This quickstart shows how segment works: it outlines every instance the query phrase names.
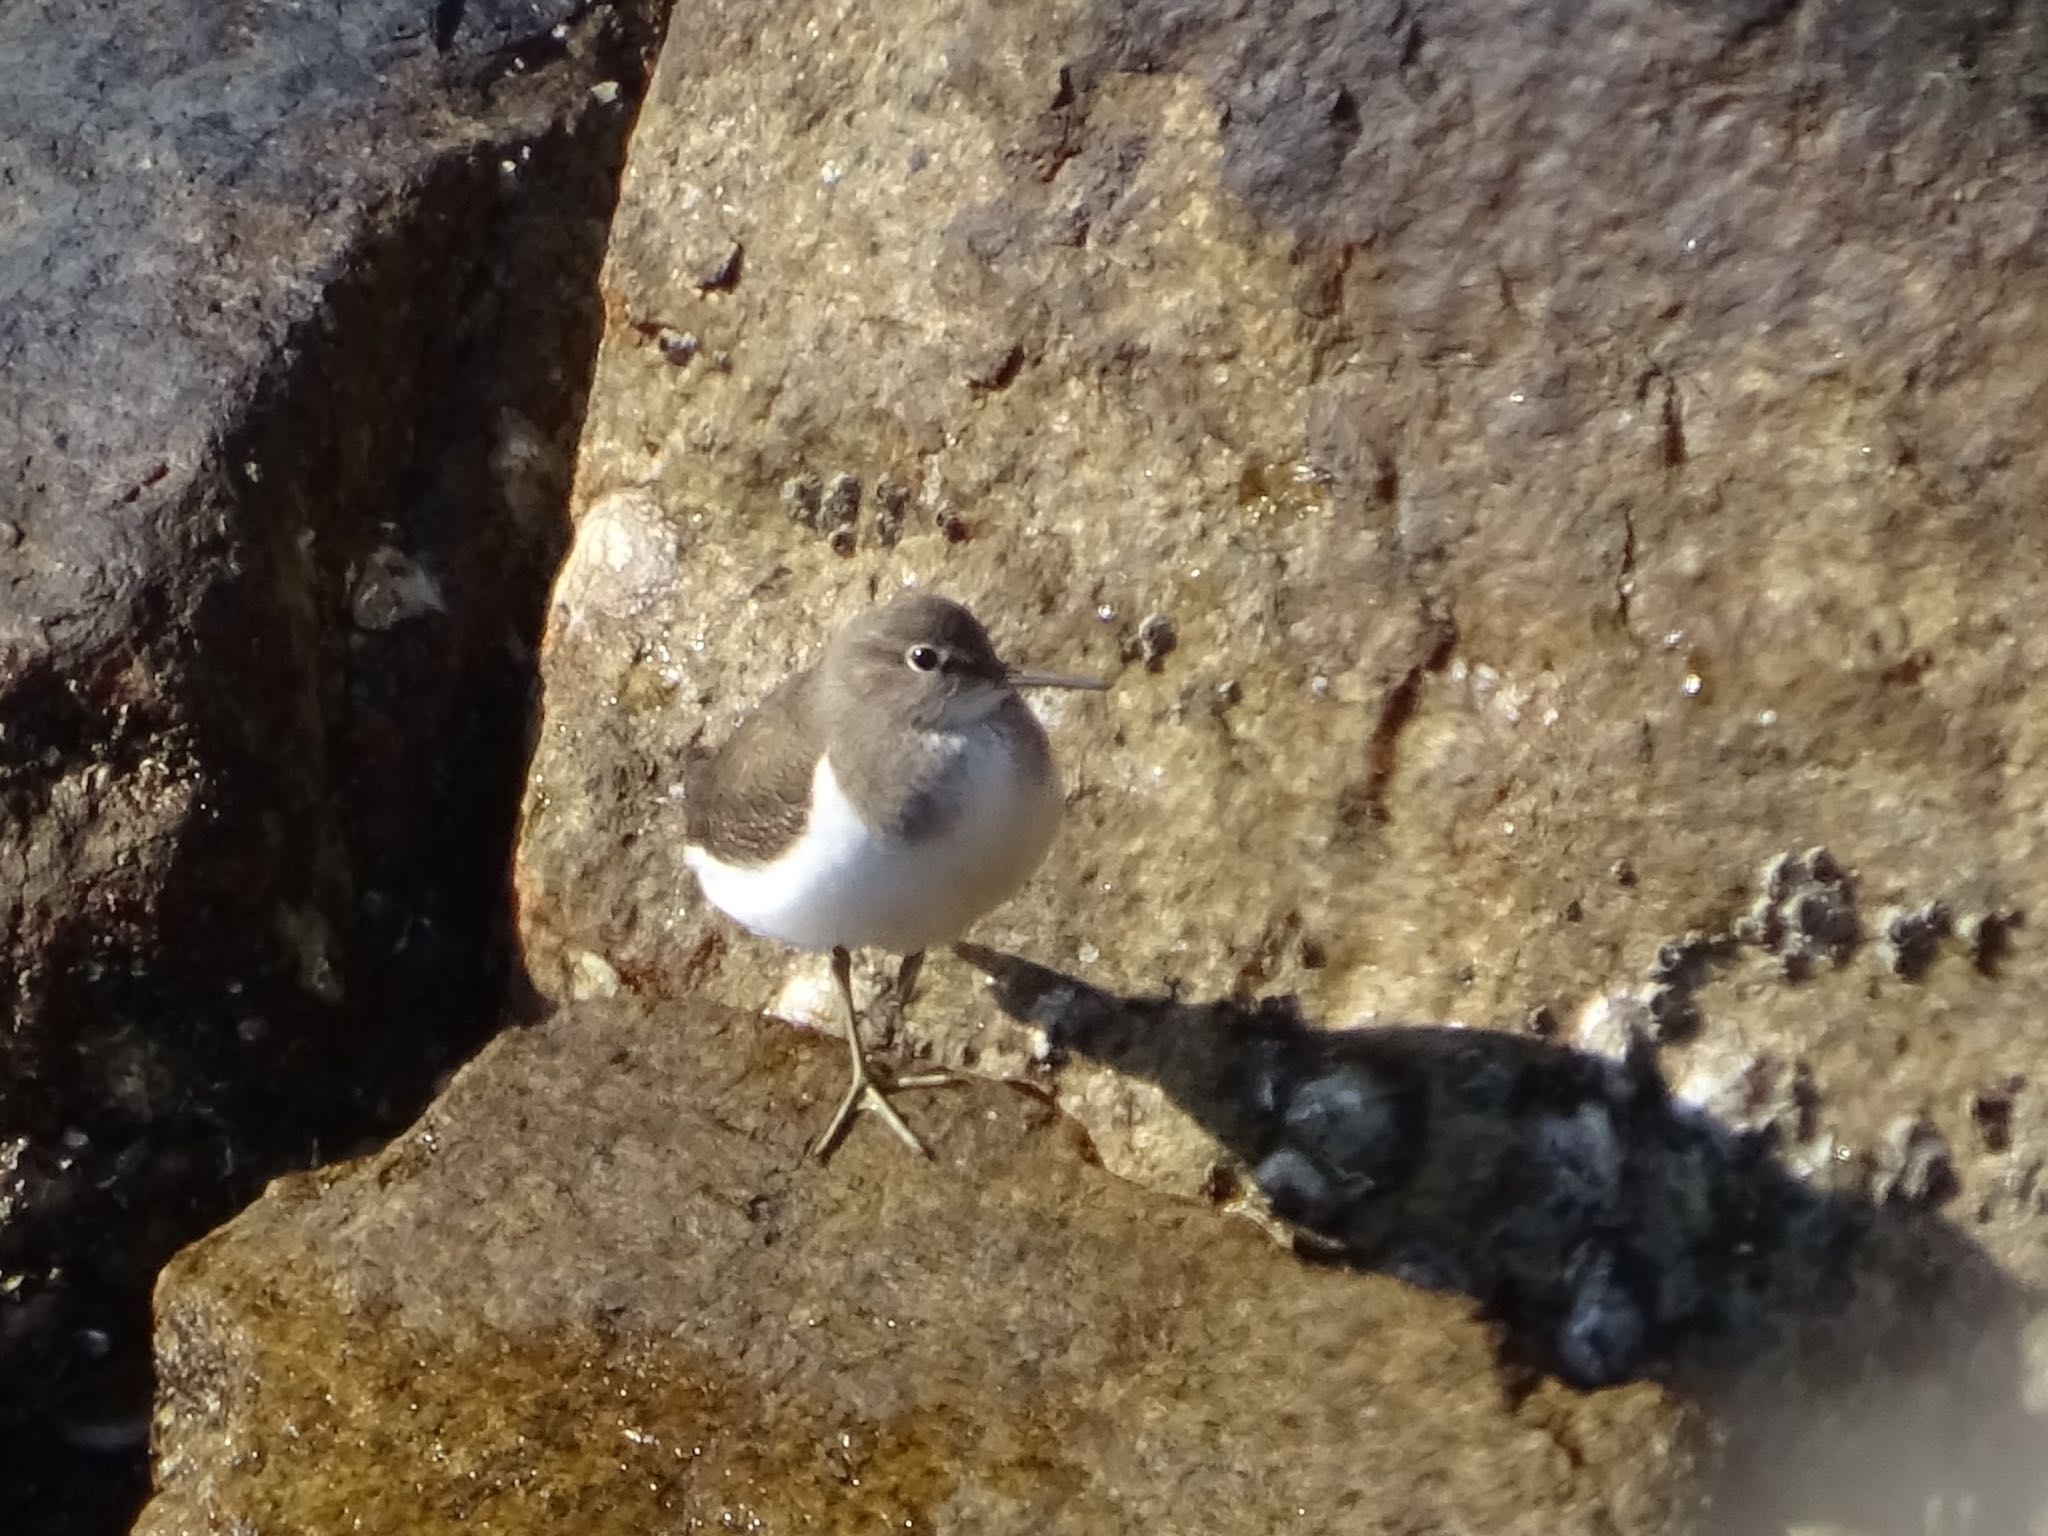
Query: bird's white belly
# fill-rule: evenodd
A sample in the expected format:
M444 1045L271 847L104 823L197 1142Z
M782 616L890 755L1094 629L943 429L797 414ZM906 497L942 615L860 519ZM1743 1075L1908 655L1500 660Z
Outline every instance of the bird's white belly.
M877 832L861 820L825 758L814 775L807 829L789 849L770 863L754 866L728 864L693 845L685 853L707 899L741 925L762 936L806 950L873 947L906 955L955 938L1019 887L1044 857L1057 827L1062 802L1058 784L1021 777L1006 750L962 746L964 783L956 814L944 832L912 843Z

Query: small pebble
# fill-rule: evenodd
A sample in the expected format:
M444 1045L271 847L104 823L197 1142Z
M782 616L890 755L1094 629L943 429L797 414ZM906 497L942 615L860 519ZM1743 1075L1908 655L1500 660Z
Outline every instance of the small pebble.
M685 366L695 358L701 349L701 342L694 333L677 331L665 326L657 333L656 342L658 349L665 360L672 365L679 367Z
M1350 1067L1306 1082L1290 1099L1284 1118L1286 1140L1338 1175L1369 1182L1387 1173L1399 1157L1403 1141L1397 1099L1376 1077L1360 1068Z
M861 483L855 475L843 473L833 477L824 491L819 510L819 517L828 528L850 525L857 521L862 502L863 492Z
M900 540L911 495L909 487L887 476L878 479L875 488L875 535L877 543L885 548L894 547Z
M1969 1110L1973 1124L1984 1148L1993 1153L2005 1153L2011 1147L2011 1126L2016 1097L2025 1080L2016 1076L1970 1095Z
M1936 901L1918 909L1892 913L1883 925L1886 963L1893 973L1907 980L1920 980L1935 959L1941 942L1953 929L1951 914L1945 904Z
M1676 985L1659 985L1651 988L1645 998L1646 1007L1655 1026L1651 1037L1659 1043L1673 1043L1690 1039L1698 1032L1702 1018L1701 1012L1689 991Z
M821 478L814 473L806 472L784 482L781 492L781 499L792 520L814 528L822 526L821 513L824 487Z
M1571 1307L1560 1329L1556 1347L1562 1376L1574 1386L1587 1390L1616 1384L1640 1369L1646 1358L1648 1325L1641 1305L1616 1281L1612 1258L1604 1254L1587 1264L1575 1288Z
M1960 1189L1948 1143L1938 1128L1924 1116L1899 1119L1888 1129L1879 1194L1883 1200L1914 1205L1938 1205L1951 1197Z
M1155 613L1141 622L1138 632L1139 654L1148 671L1157 672L1161 670L1164 658L1177 648L1178 638L1175 626L1167 616Z
M1283 1146L1264 1158L1253 1171L1254 1180L1275 1211L1284 1218L1312 1225L1325 1224L1338 1214L1346 1203L1336 1181L1306 1154L1296 1148Z
M744 262L744 250L741 242L731 241L725 253L699 276L697 283L699 289L706 292L730 290L738 285Z

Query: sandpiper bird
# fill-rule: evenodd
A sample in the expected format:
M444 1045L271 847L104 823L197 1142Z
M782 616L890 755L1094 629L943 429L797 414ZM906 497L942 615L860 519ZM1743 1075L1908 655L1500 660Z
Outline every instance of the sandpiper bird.
M920 1155L926 1149L890 1103L887 1092L953 1081L944 1074L880 1080L863 1053L851 982L851 950L874 947L903 956L895 989L899 1008L908 1001L928 946L953 939L1019 888L1049 850L1064 799L1046 733L1016 690L1029 686L1103 690L1100 680L1020 670L1002 662L981 623L961 604L932 595L910 595L864 613L836 632L815 664L785 680L748 715L720 749L691 769L686 786L686 857L708 901L752 932L803 950L828 951L845 1011L852 1080L813 1152L826 1157L858 1111L871 1109Z

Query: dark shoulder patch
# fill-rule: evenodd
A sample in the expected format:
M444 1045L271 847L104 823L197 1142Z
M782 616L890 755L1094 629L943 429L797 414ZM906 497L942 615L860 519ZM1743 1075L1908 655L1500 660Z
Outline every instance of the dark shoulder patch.
M750 713L720 749L690 766L685 775L685 822L688 839L722 861L740 864L769 863L801 834L807 818L810 790L816 762L810 723L813 672L807 670L784 681Z

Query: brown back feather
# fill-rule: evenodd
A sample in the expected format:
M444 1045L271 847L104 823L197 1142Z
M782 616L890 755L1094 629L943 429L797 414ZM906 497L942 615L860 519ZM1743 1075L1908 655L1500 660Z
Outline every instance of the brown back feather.
M743 865L769 862L802 833L821 736L815 731L815 667L793 675L771 692L743 721L719 750L691 765L685 776L686 837L720 860ZM791 715L801 729L791 729Z

